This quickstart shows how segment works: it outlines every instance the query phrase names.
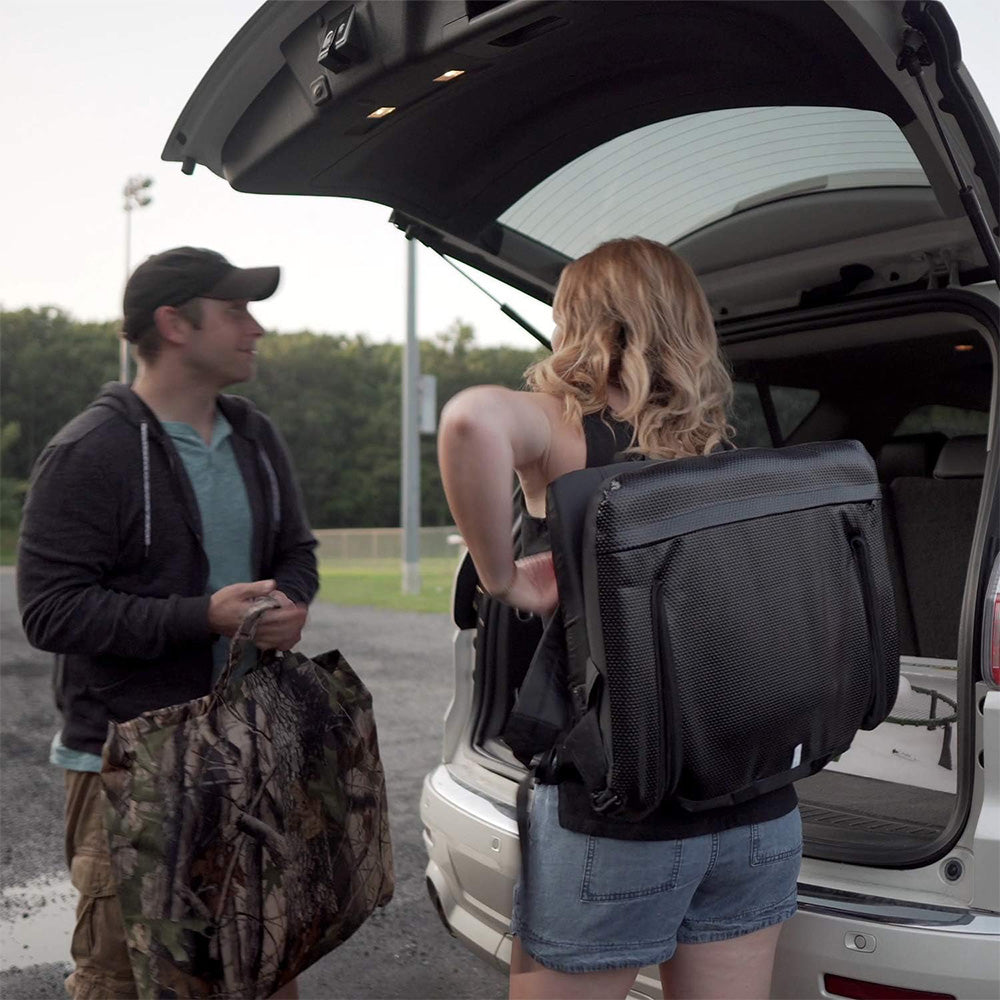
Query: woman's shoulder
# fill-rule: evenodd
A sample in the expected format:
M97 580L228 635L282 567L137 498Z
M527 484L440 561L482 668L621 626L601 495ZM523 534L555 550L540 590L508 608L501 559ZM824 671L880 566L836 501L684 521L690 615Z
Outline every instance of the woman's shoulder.
M545 413L555 422L565 422L565 404L563 398L544 392L525 390L519 390L517 395L524 398L526 405L530 405Z
M550 424L554 426L563 421L564 407L562 400L550 394L527 390L518 390L498 385L483 384L469 387L460 391L448 401L447 410L477 414L484 416L491 411L518 411L522 413L532 413L545 416Z
M459 391L448 402L449 406L493 404L502 405L522 405L536 407L548 405L542 400L555 399L544 394L525 390L518 390L495 384L481 384L468 387Z

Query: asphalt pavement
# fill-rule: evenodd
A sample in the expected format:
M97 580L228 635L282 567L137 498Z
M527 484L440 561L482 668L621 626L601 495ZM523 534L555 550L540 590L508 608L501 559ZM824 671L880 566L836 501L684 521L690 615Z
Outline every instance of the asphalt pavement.
M381 751L387 774L391 829L397 881L394 899L349 940L299 977L302 1000L346 1000L350 998L489 998L506 996L506 975L468 952L444 930L426 894L424 878L425 857L418 808L422 777L439 761L443 714L451 697L453 628L447 616L314 604L300 649L308 655L339 647L372 691ZM63 774L47 763L49 743L59 724L51 693L51 656L28 647L17 618L12 571L0 568L0 995L7 1000L55 1000L66 997L61 983L70 970L68 948L73 902L63 856Z

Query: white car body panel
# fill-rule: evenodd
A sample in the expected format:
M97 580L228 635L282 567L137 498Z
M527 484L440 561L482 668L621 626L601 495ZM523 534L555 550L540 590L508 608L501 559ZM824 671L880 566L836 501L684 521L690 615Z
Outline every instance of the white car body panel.
M847 866L804 858L800 879L800 912L784 927L776 958L772 998L824 998L823 973L976 999L997 997L1000 918L990 900L996 876L1000 796L993 787L970 839L985 862L975 868L973 850L957 846L947 857L963 859L966 873L957 884L944 880L941 861L920 869L904 871ZM510 901L520 862L516 823L513 817L516 783L480 768L458 765L462 783L444 763L426 777L420 807L429 859L427 874L449 929L479 956L504 967L510 958ZM888 896L902 905L937 908L957 921L946 925L906 923L878 903ZM1000 691L988 693L984 722L989 746L1000 748ZM660 997L656 969L644 969L631 995ZM850 895L837 903L839 911L813 896L812 885ZM489 796L468 786L473 780L491 785ZM507 902L504 909L491 909L482 899ZM507 794L498 802L493 796L505 785ZM908 918L918 922L922 911L915 910ZM863 936L865 951L853 943Z

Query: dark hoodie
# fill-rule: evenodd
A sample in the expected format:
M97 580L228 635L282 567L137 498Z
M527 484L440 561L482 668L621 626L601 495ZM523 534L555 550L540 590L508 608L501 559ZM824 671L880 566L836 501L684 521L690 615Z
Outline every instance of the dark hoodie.
M100 754L110 720L123 721L150 709L180 703L207 693L211 684L213 632L208 627L207 560L196 498L180 457L152 411L129 388L115 383L107 385L93 404L55 435L35 464L24 509L17 565L18 597L25 632L31 645L63 655L57 658L56 699L64 718L61 742L73 749ZM245 398L222 395L217 404L232 427L232 447L245 484L253 520L252 561L255 579L275 578L279 590L298 603L310 603L318 587L314 545L286 448L272 423Z

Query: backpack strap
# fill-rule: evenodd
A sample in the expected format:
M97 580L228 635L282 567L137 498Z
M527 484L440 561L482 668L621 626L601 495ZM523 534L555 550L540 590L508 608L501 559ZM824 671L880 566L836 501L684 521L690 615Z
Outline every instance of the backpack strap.
M608 765L595 711L588 711L564 737L558 749L558 755L561 762L571 764L592 797L606 788Z
M552 747L542 755L537 764L530 768L519 783L516 798L516 815L521 861L521 876L523 905L527 905L529 897L526 888L528 879L530 843L529 826L529 794L536 783L551 784L558 783L556 749Z
M529 768L537 755L553 747L572 721L573 716L567 693L566 669L567 647L561 611L557 609L556 614L545 623L543 633L517 693L501 737L522 764Z
M530 897L526 889L529 876L530 835L529 830L529 796L535 783L557 784L560 780L559 769L562 761L569 763L580 774L592 797L606 791L606 764L595 715L587 712L585 675L573 676L576 672L567 662L567 638L564 626L565 605L557 611L557 621L550 622L540 646L553 660L560 663L571 676L559 678L563 684L568 680L573 714L577 725L571 728L561 744L551 746L527 772L519 784L516 799L516 812L521 858L522 904L526 906ZM596 468L611 464L631 443L632 427L603 411L585 415L582 421L586 444L586 468ZM566 581L576 574L571 568L559 565L556 574ZM561 553L554 549L554 556L559 561ZM549 531L551 537L552 521L549 516ZM560 530L557 518L556 531Z

